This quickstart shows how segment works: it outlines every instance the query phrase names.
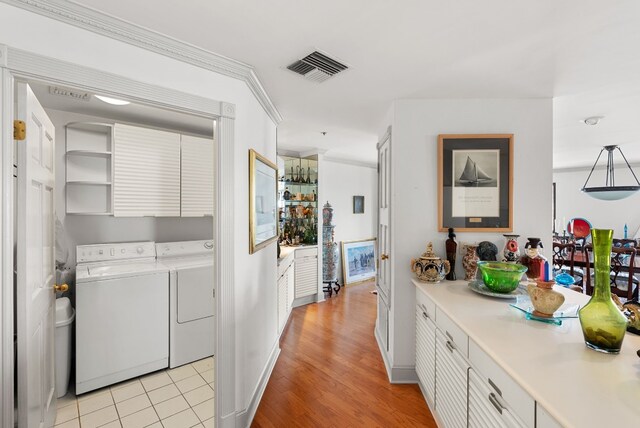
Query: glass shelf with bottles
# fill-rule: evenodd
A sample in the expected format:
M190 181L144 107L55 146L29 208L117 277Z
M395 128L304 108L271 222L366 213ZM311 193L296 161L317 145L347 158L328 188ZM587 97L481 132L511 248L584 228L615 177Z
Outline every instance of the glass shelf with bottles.
M285 158L284 170L280 170L280 176L279 181L288 185L313 186L317 186L318 180L318 162L314 159L292 158Z

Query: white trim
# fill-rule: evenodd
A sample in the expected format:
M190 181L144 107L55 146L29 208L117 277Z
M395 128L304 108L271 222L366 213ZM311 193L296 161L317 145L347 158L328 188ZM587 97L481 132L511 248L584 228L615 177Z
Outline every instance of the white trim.
M236 426L241 427L250 427L264 392L281 351L278 338L275 343L270 355L251 397L251 399L247 408L239 412L236 419Z
M0 281L0 325L0 426L7 427L14 427L14 329L13 304L14 300L13 285L13 235L4 233L7 230L13 230L14 205L13 184L13 145L12 125L13 119L13 104L11 95L13 86L13 80L9 72L1 66L4 62L0 60L0 127L1 131L0 142L10 141L10 144L2 143L0 155L2 172L0 179L2 194L0 217L1 228L0 259L2 270ZM6 50L0 50L1 60L6 59Z
M390 383L395 384L410 384L419 383L416 371L415 370L415 366L393 366L388 358L388 353L384 351L384 348L377 328L374 328L374 335L380 351Z
M358 160L352 159L344 158L329 156L324 156L324 160L328 162L338 163L355 166L365 167L375 169L377 170L378 166L377 163Z
M219 286L216 290L216 358L215 380L216 384L216 427L235 427L236 410L235 405L235 344L234 257L233 215L234 197L234 149L235 105L192 95L169 89L136 81L75 64L54 59L0 45L0 68L2 83L0 95L2 99L1 170L2 197L0 254L2 266L2 301L0 325L2 355L1 426L13 427L13 291L11 286L13 279L13 212L15 202L13 198L13 156L14 144L12 132L13 110L13 78L18 77L50 83L59 83L85 90L92 88L116 97L218 120L216 130L218 135L214 160L216 167L216 183L214 199L214 236L215 248L214 279Z
M1 2L105 36L147 50L227 76L244 81L274 123L277 124L282 121L282 117L268 95L253 68L249 65L206 50L98 11L66 0L0 0Z

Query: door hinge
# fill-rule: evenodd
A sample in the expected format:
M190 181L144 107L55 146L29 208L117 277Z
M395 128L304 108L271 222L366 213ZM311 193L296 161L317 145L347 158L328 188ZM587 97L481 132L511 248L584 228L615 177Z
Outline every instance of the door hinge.
M14 139L20 141L25 140L26 136L26 125L24 121L18 120L14 120Z

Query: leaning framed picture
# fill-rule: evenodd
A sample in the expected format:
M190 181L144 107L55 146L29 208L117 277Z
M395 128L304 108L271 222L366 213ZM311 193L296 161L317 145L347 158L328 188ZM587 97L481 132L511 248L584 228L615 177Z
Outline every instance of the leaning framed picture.
M438 231L445 232L449 227L461 232L513 232L513 134L448 134L438 136Z
M265 157L250 149L249 152L249 232L250 242L249 253L252 254L271 243L277 239L277 166Z
M349 285L370 280L376 278L376 238L353 241L341 241L342 270L344 285Z

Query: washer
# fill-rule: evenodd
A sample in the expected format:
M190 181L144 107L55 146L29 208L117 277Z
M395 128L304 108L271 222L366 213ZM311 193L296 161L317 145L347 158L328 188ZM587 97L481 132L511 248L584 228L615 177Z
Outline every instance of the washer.
M213 242L208 240L159 243L155 246L159 262L168 267L169 271L170 308L169 315L169 367L175 367L213 355L215 347L215 323L214 319L215 311L213 264Z
M134 242L77 246L76 287L76 394L80 394L167 367L169 343L168 328L169 289L168 268L156 262L155 242Z

